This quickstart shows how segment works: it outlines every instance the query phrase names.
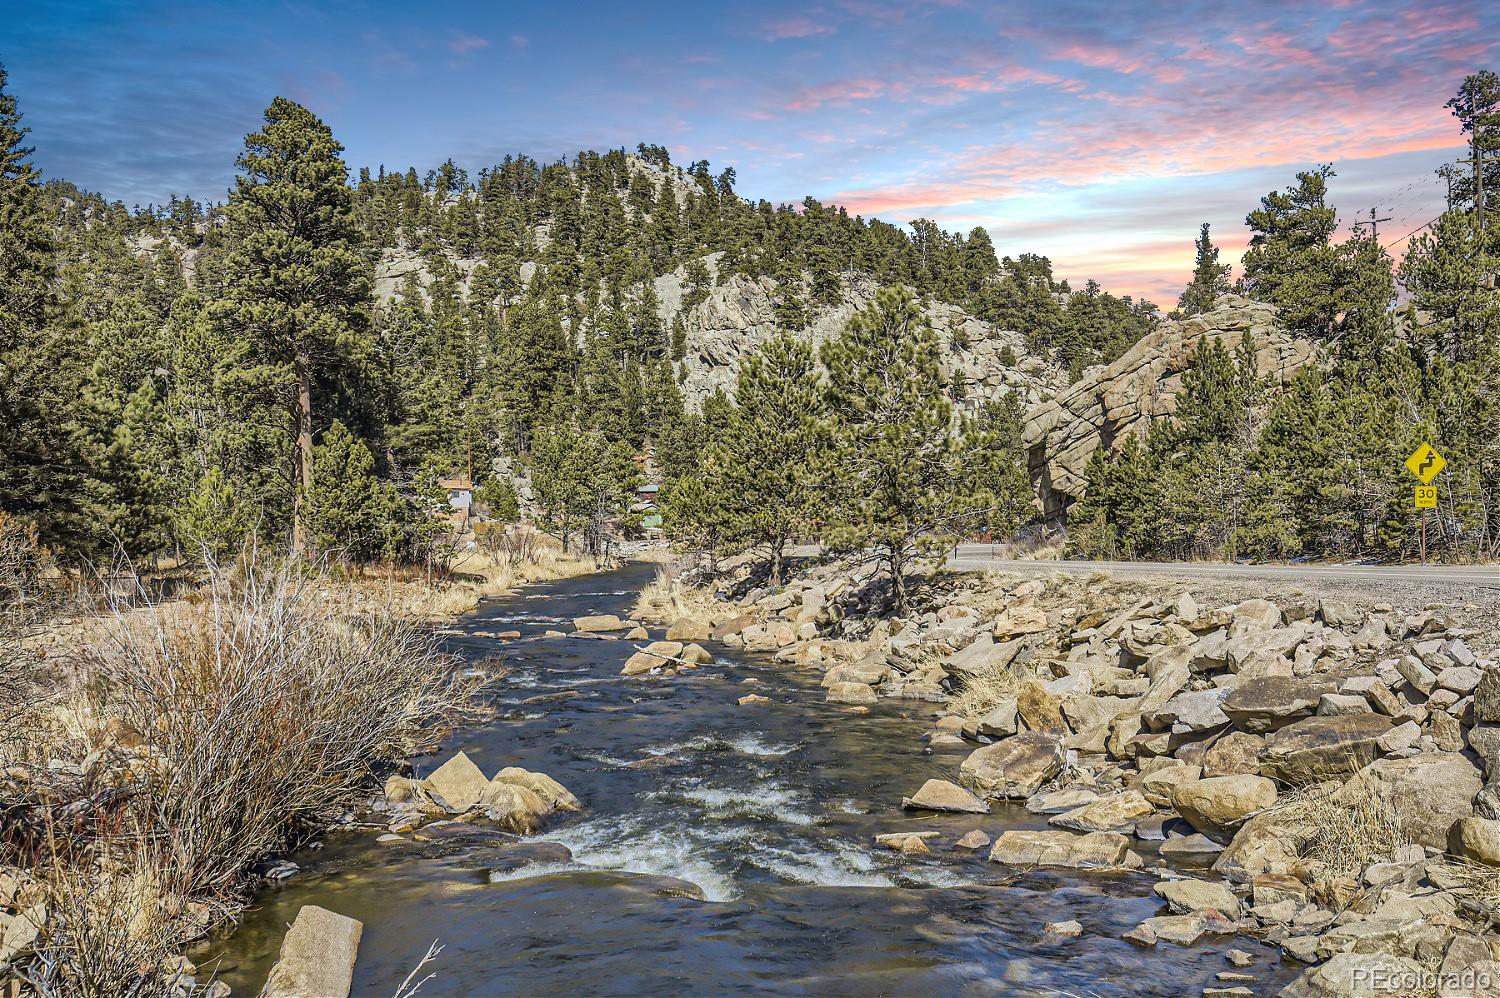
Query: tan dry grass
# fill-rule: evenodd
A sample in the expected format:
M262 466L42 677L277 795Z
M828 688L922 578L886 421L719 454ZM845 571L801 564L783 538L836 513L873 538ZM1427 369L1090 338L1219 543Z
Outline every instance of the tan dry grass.
M958 691L950 700L950 707L956 712L970 720L977 720L1004 703L1014 701L1024 684L1036 678L1035 671L1023 665L1008 664L1003 666L991 666L967 675L963 678Z
M1396 849L1410 844L1411 840L1402 829L1400 818L1390 804L1372 795L1341 796L1336 784L1318 784L1284 792L1270 811L1284 820L1302 843L1300 852L1307 861L1316 865L1321 878L1356 877L1370 864L1388 859Z
M725 607L710 590L687 584L673 575L659 568L655 580L643 588L633 610L633 615L638 619L664 624L668 624L682 617L706 618Z
M356 803L380 767L434 744L446 726L473 709L474 688L459 682L449 661L435 654L432 634L404 606L304 566L248 562L229 570L211 568L204 588L189 599L109 615L90 632L46 730L48 766L36 752L0 752L0 863L29 868L42 882L52 915L36 952L23 969L39 994L159 994L160 977L148 955L176 946L235 904L249 866ZM181 914L194 910L197 929L187 934Z
M408 602L414 612L429 620L446 620L473 609L481 599L506 594L526 584L575 577L597 571L598 567L592 560L566 552L556 538L530 527L520 526L501 531L480 531L474 545L456 551L450 559L446 576L409 587Z

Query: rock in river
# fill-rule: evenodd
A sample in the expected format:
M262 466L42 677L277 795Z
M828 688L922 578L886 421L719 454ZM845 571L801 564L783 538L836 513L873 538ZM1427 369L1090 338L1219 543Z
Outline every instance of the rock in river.
M961 764L959 782L983 797L1018 799L1029 797L1045 782L1061 770L1065 757L1063 746L1058 739L1044 733L1024 732L976 750Z
M1065 831L1034 831L1012 830L1004 832L995 842L989 857L991 861L1017 866L1073 868L1131 868L1140 866L1140 858L1129 851L1129 840L1123 835L1111 832L1097 832L1081 835Z
M467 810L477 804L491 782L464 752L459 752L421 782L426 787L436 792L458 813Z
M901 802L904 809L970 813L989 813L989 808L987 804L969 791L948 781L929 778L916 793Z

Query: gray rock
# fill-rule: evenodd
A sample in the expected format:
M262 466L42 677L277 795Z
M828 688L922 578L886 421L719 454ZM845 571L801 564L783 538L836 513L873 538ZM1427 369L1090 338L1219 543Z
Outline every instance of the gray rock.
M1129 851L1129 839L1120 834L1109 832L1096 832L1080 835L1065 831L1034 831L1012 830L1004 832L995 842L989 857L991 861L1023 867L1096 868L1119 868L1140 866L1140 858Z
M874 688L864 683L852 682L836 682L828 687L825 698L827 702L864 705L877 703L878 697Z
M1239 918L1240 908L1239 900L1226 884L1195 879L1184 879L1159 882L1153 889L1155 894L1163 899L1174 913L1184 913L1212 909L1230 918Z
M1044 733L1023 732L977 750L961 763L959 782L981 796L991 799L998 798L1021 799L1031 796L1042 784L1060 771L1065 760L1065 753L1060 740Z
M1437 685L1442 689L1451 691L1461 696L1471 693L1477 688L1482 674L1480 670L1473 666L1450 666L1437 674L1436 679Z
M312 995L321 998L348 998L352 984L352 975L363 926L361 922L317 906L305 905L298 912L282 943L279 956L261 992L261 998L305 998Z
M1236 727L1251 733L1266 733L1313 714L1323 694L1336 692L1337 688L1332 683L1271 676L1251 679L1241 684L1224 699L1221 708L1224 714L1233 721Z
M1153 814L1153 805L1137 790L1128 790L1122 793L1101 798L1053 817L1049 820L1049 824L1068 829L1087 832L1108 831L1127 833L1133 831L1137 822Z
M1338 716L1352 714L1368 713L1370 709L1369 701L1361 694L1327 693L1320 698L1316 711L1317 716Z
M452 757L429 776L421 782L422 786L435 792L449 805L453 813L461 813L473 807L487 791L491 782L462 750Z
M1262 761L1262 773L1297 786L1345 776L1362 768L1380 754L1379 740L1391 727L1390 719L1376 714L1363 714L1338 717L1308 717L1281 729L1268 738Z
M1431 693L1437 683L1436 675L1421 659L1414 655L1405 655L1398 660L1396 667L1401 676L1413 687L1425 695Z
M1195 829L1210 836L1225 836L1248 816L1273 805L1277 798L1276 784L1261 776L1238 775L1216 777L1181 783L1173 788L1172 804Z
M1463 816L1454 821L1449 831L1446 845L1449 852L1457 857L1492 866L1500 866L1500 821L1476 816Z
M1422 965L1412 960L1385 953L1340 953L1329 959L1327 963L1307 970L1280 993L1281 998L1386 998L1419 990L1426 973Z

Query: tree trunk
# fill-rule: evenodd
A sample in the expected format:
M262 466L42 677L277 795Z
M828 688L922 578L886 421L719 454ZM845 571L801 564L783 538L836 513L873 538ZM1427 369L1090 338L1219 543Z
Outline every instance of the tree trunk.
M889 549L888 559L893 585L893 591L896 601L896 613L903 616L907 610L907 593L904 576L904 561L902 549L899 544L893 543Z
M778 587L782 584L783 566L784 539L778 538L771 542L771 583L773 587Z
M292 549L294 555L301 557L307 554L308 543L305 519L307 502L312 485L313 444L310 357L303 351L298 351L294 360L294 368L297 385L297 390L293 413L296 440L293 452L294 492Z

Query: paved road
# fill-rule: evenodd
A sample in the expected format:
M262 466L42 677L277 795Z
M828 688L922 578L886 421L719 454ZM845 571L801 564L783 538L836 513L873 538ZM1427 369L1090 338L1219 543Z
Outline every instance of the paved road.
M1500 565L1456 566L1373 566L1306 564L1258 564L1055 561L1016 560L996 556L993 546L982 544L959 545L956 555L949 556L945 566L960 570L989 570L1022 572L1055 571L1082 573L1100 571L1121 575L1161 575L1275 579L1288 581L1315 580L1387 581L1436 585L1488 586L1500 589Z

